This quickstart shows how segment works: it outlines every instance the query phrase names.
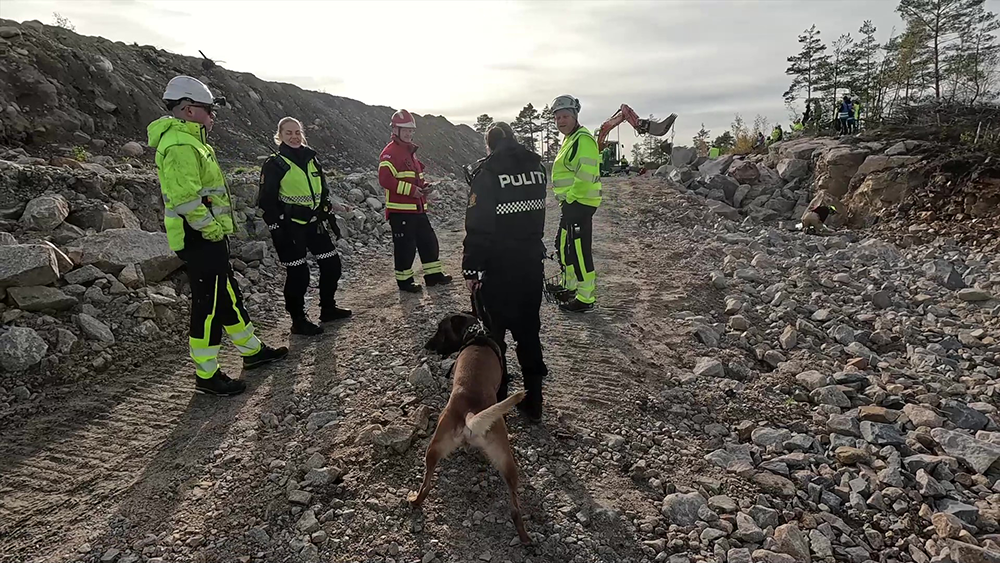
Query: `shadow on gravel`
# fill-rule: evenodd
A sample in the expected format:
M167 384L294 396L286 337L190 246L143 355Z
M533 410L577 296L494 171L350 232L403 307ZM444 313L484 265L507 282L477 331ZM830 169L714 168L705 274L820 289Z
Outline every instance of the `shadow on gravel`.
M175 521L176 507L187 498L199 498L203 493L202 484L206 489L216 485L207 467L213 454L227 437L229 430L242 410L255 394L256 386L251 385L243 394L233 397L216 397L192 394L187 410L178 420L151 460L142 468L135 468L138 475L132 485L113 496L119 508L104 522L107 528L103 534L91 542L94 546L126 548L146 533L158 533L192 525L190 522Z

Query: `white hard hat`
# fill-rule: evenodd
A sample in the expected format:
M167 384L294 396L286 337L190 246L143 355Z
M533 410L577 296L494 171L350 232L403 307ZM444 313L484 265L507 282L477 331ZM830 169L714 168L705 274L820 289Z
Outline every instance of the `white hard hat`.
M568 109L573 111L578 114L580 112L581 106L578 99L570 95L562 95L555 98L549 107L553 113L560 110Z
M204 83L190 76L181 75L175 77L168 82L162 98L165 101L177 101L183 99L189 99L197 103L207 105L214 105L218 102L213 96L210 90Z

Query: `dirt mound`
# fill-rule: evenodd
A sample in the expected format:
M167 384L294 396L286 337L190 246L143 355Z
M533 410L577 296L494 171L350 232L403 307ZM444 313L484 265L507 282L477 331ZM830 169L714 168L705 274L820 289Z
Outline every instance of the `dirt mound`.
M145 141L147 124L166 112L159 98L168 79L179 74L193 75L209 85L215 95L226 96L232 107L221 111L212 138L222 161L252 161L272 148L271 137L277 120L290 114L303 120L308 138L336 167L373 166L390 133L387 126L394 109L382 106L370 106L355 100L305 90L293 85L260 80L252 74L235 72L217 66L203 71L202 59L177 55L149 45L129 45L96 37L88 37L37 22L18 23L0 18L0 74L5 77L0 83L0 144L27 145L34 154L40 146L59 143L101 151L105 147L117 149L124 141ZM482 157L483 147L481 137L466 125L454 125L441 116L418 116L420 153L432 173L459 173L460 167Z

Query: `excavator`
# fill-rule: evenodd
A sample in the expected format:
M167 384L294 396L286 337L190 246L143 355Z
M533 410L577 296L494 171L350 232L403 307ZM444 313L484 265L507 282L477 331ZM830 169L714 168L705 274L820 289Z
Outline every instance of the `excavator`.
M626 104L622 104L619 110L599 127L596 134L599 150L603 150L610 144L607 140L609 133L616 127L626 121L634 128L637 134L642 135L647 134L660 137L666 134L671 129L678 115L672 114L660 121L640 118L636 112ZM661 142L660 147L664 152L669 153L671 148L671 143L666 140Z

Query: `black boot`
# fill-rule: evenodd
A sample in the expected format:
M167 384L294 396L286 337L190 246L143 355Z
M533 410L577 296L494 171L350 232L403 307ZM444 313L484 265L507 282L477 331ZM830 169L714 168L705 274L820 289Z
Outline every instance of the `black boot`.
M334 305L331 307L323 307L321 312L320 319L321 322L329 322L342 319L346 319L352 315L352 311L348 309L344 309Z
M412 279L405 282L398 282L399 290L410 293L418 293L423 289L419 284L415 284Z
M322 334L324 332L323 328L313 323L307 318L307 317L304 316L300 317L292 318L291 334L309 336L314 336Z
M272 348L266 345L262 345L262 348L256 354L249 356L243 358L244 370L251 370L272 362L284 358L288 353L287 347Z
M542 419L542 399L541 388L537 389L529 389L525 397L521 402L517 404L517 409L532 423L539 423Z
M584 313L593 310L595 304L591 303L585 303L577 299L573 299L573 300L560 304L560 309L566 311Z
M441 273L435 273L424 276L425 284L429 287L440 285L446 285L451 284L452 280L452 276Z
M220 369L210 378L196 377L196 383L195 390L200 393L218 396L230 396L242 393L246 388L246 384L240 380L234 380L225 375Z

